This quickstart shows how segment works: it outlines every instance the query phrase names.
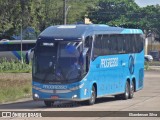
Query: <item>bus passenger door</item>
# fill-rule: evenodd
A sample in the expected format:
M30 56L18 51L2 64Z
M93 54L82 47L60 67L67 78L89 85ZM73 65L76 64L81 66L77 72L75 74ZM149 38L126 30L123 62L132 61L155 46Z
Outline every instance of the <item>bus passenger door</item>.
M123 92L124 90L125 81L126 77L125 79L126 70L125 70L127 66L126 60L124 59L126 59L125 55L121 54L117 56L120 56L118 57L119 59L119 65L118 69L119 71L118 84L118 89L117 89L119 93Z

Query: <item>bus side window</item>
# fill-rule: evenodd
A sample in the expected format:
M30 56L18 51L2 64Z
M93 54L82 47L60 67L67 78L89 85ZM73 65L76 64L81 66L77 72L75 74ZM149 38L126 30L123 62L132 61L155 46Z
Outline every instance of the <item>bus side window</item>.
M10 49L9 47L10 51L21 51L21 44L11 44Z
M102 49L101 43L102 39L102 35L96 35L95 38L93 48L93 54L92 58L93 60L102 54L102 52L101 47Z
M7 51L7 47L8 49L7 45L8 44L0 44L0 51Z

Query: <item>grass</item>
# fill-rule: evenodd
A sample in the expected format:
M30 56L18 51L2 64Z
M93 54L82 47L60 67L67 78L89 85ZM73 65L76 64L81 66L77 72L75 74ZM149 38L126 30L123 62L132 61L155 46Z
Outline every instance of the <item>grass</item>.
M22 64L20 61L14 60L7 61L6 59L1 59L0 62L0 103L3 103L9 101L14 101L18 99L31 96L31 65L29 65L25 63Z
M14 101L18 99L26 97L30 97L31 95L31 74L29 73L0 73L0 99L0 103L3 103L9 101Z

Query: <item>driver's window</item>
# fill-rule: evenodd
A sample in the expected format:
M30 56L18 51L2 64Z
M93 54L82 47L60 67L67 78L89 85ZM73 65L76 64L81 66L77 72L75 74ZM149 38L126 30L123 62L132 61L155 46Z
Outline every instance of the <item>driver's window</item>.
M85 68L87 73L89 69L91 55L92 43L92 36L88 36L87 38L86 36L84 47L85 48L87 49L86 57L85 61L86 63L85 66L86 64Z

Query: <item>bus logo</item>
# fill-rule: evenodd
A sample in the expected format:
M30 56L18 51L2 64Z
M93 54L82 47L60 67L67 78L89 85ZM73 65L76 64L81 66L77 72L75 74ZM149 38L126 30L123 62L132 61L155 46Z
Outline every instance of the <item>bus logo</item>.
M118 58L108 58L106 59L101 59L101 63L100 67L102 68L106 68L117 67L118 65Z
M131 74L135 73L134 72L134 59L132 55L130 55L129 60L129 64L128 65L130 73Z

